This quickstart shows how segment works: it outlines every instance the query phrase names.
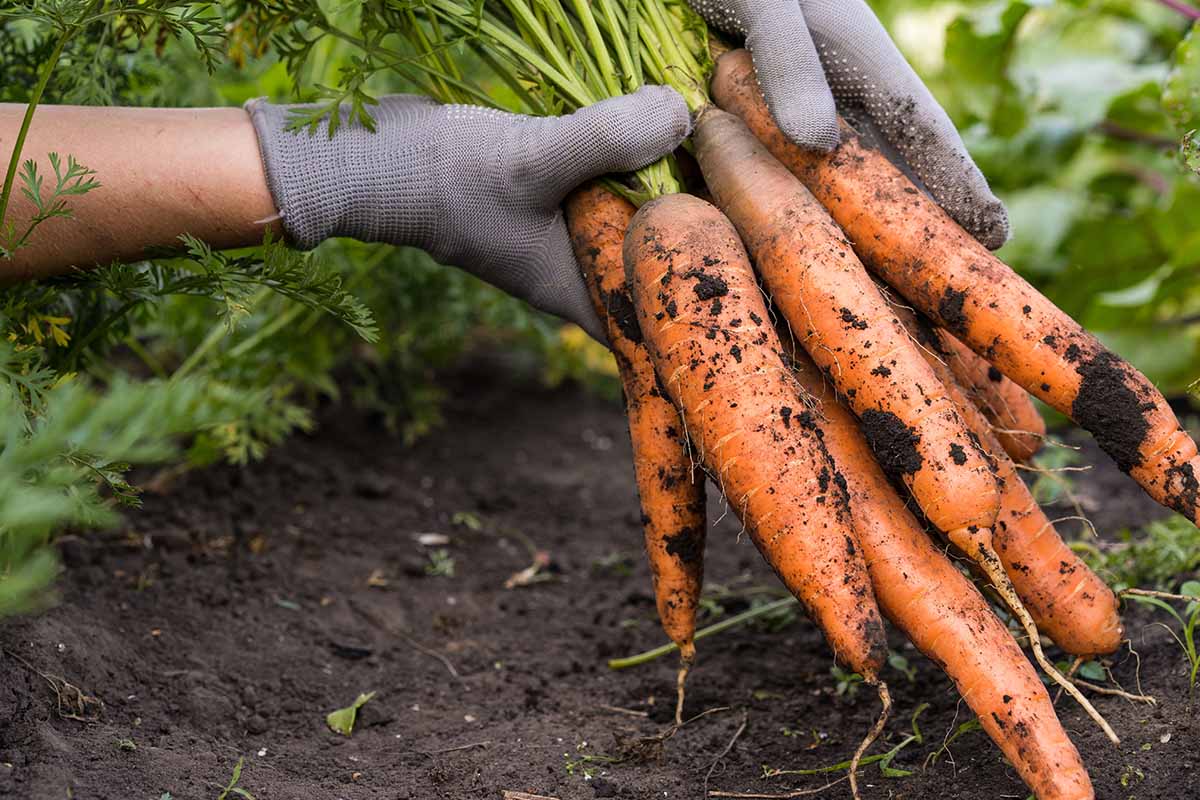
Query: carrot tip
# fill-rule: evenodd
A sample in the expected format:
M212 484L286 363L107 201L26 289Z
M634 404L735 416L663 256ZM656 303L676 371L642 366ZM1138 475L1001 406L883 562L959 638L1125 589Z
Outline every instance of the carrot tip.
M854 800L861 800L857 782L857 771L860 763L867 751L882 732L890 715L892 704L892 699L886 683L879 681L876 687L882 708L879 716L870 730L853 755L848 772L851 791Z

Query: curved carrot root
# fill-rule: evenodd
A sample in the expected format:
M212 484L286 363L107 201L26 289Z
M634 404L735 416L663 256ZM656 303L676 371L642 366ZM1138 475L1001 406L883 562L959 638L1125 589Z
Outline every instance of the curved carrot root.
M677 680L676 721L681 723L686 677L695 655L695 619L702 588L706 514L704 476L692 463L679 413L661 391L642 337L624 279L622 252L624 236L635 210L629 202L595 185L581 188L568 197L565 206L569 231L596 311L604 326L619 368L625 396L644 531L659 616L665 632L680 648L681 664Z
M1001 509L993 535L993 545L1013 586L1039 629L1069 653L1088 656L1116 651L1123 637L1118 601L1111 589L1064 543L993 434L989 423L958 385L950 367L955 355L942 350L942 339L930 324L908 308L893 304L893 309L915 341L921 344L924 357L962 411L963 418L978 437L985 451L991 454L1001 488Z
M801 356L796 363L798 380L819 400L826 445L848 487L855 524L878 600L884 613L930 658L944 669L985 729L1040 800L1088 800L1094 796L1088 776L1076 749L1059 723L1047 691L1006 627L1002 624L970 581L934 546L876 463L854 417L843 407L812 362Z
M776 126L760 94L749 54L736 50L720 57L713 82L713 95L721 107L740 116L767 148L804 182L846 232L866 265L920 309L1023 387L1089 430L1102 448L1157 501L1196 522L1200 497L1200 459L1197 449L1158 390L1139 372L1104 346L959 227L881 153L866 146L852 129L843 125L841 145L828 155L795 147Z
M876 721L856 750L853 755L848 768L849 782L853 798L859 800L860 796L857 779L857 772L861 761L863 757L882 732L890 716L893 704L887 685L880 681L876 687L881 704L881 712Z
M817 420L806 410L803 395L780 355L780 343L767 318L767 312L746 254L734 228L716 208L690 195L672 195L645 204L636 215L625 240L624 261L645 343L664 386L682 412L693 446L768 562L819 625L840 662L874 682L887 650L881 621L851 521L845 491L834 481Z
M928 519L941 530L986 529L994 524L1000 503L996 481L983 454L941 384L879 292L839 228L804 185L776 160L737 117L715 108L701 113L693 135L699 162L717 203L737 228L770 295L806 351L831 380L857 415L885 471L906 483Z
M946 331L941 331L939 337L946 356L946 362L960 385L988 421L1000 445L1015 462L1026 462L1040 450L1046 431L1045 422L1028 393Z

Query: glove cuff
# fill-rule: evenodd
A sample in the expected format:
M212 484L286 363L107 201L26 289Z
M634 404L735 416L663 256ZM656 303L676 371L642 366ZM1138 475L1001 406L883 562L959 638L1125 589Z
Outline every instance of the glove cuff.
M301 249L311 249L333 234L336 224L332 200L345 189L345 184L340 185L326 165L339 162L336 139L330 139L322 128L310 134L308 130L288 131L287 127L291 106L274 105L261 98L249 100L244 106L255 128L269 189L281 218L288 241Z
M268 184L290 243L308 250L330 237L345 236L363 241L426 246L438 229L436 208L429 202L434 193L428 184L430 150L434 136L428 118L437 104L424 97L400 95L383 98L372 111L377 130L372 131L350 116L348 107L341 108L342 122L332 138L323 125L310 132L307 128L287 130L293 110L304 106L270 104L264 99L251 100L245 106L257 133Z

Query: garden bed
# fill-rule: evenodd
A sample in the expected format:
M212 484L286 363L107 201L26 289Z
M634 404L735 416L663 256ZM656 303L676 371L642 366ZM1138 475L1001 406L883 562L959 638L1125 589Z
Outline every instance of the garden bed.
M702 797L707 773L710 789L780 791L821 786L829 777L761 778L762 768L816 768L845 760L879 711L872 691L839 692L827 646L803 618L774 629L747 625L702 641L690 683L687 716L708 712L658 745L644 740L664 730L673 711L674 658L614 673L605 660L661 644L642 546L624 419L617 405L571 389L550 390L497 378L495 365L455 381L445 427L412 448L385 434L371 417L344 408L327 408L315 435L294 438L248 470L220 466L159 483L121 529L64 541L60 604L40 615L0 624L0 797L61 798L218 798L243 757L239 785L259 800L501 798L505 789L564 799ZM1200 725L1187 707L1186 659L1157 619L1137 610L1127 618L1134 648L1140 657L1140 685L1159 706L1136 705L1112 696L1095 703L1125 740L1118 752L1067 698L1057 703L1102 799L1195 797ZM984 733L965 732L927 766L922 766L970 715L936 667L892 638L915 670L915 681L889 668L896 709L878 753L910 734L912 713L921 705L921 742L910 742L890 767L913 772L886 778L875 765L864 768L864 798L1025 797L1029 794ZM1089 445L1083 459L1097 468L1075 479L1076 492L1104 537L1163 513ZM735 593L721 602L726 613L741 611L755 591L779 587L730 513L710 532L707 579ZM90 720L63 719L44 675L59 677L104 703L68 705ZM329 732L324 715L373 689L350 738ZM506 590L505 581L534 562L534 549L550 555L549 579ZM1136 688L1138 663L1127 648L1113 658L1120 683ZM849 796L845 782L826 796Z

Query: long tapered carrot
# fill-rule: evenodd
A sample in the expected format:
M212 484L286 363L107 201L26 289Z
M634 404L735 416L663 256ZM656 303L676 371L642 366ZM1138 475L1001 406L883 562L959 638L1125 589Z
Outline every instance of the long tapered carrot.
M892 309L920 346L927 361L962 410L963 416L993 459L1001 489L1001 509L993 535L993 545L1015 590L1039 628L1063 649L1075 655L1088 656L1113 652L1120 646L1123 632L1116 595L1063 541L1019 475L1013 461L1002 448L989 423L958 384L949 364L954 356L945 351L938 331L911 309L897 303Z
M694 449L763 555L820 626L839 661L873 681L887 652L882 624L851 521L844 487L833 478L816 419L806 410L805 399L786 364L746 254L734 228L716 208L693 196L671 195L646 203L635 216L625 240L624 262L643 336L662 383L682 413Z
M1159 391L1133 367L1113 353L970 236L880 152L869 147L849 126L842 126L842 144L828 155L804 150L791 143L774 122L759 91L750 56L744 51L731 51L719 59L713 81L713 96L721 107L740 116L773 154L804 182L846 232L865 264L916 306L1023 387L1091 432L1100 446L1156 500L1196 521L1200 496L1200 461L1196 447Z
M737 228L775 305L788 321L801 346L825 372L859 418L881 465L894 478L903 480L929 520L956 542L962 537L984 537L995 522L1000 500L997 485L990 467L941 384L879 292L839 228L805 186L773 157L738 117L712 107L701 114L693 134L697 157L717 204Z
M694 633L702 585L706 518L704 473L693 464L679 413L660 389L625 282L622 251L625 234L636 210L632 204L597 185L587 185L570 194L564 206L573 247L582 268L595 309L603 324L618 366L625 397L643 525L645 545L651 568L658 613L665 632L679 648L681 657L676 722L681 722L684 682L695 655Z
M840 405L830 386L810 360L800 353L795 365L800 383L819 399L826 446L848 488L855 525L881 610L924 652L945 670L986 731L1040 800L1086 800L1094 796L1088 776L1076 749L1059 723L1046 689L1008 631L975 588L930 541L876 463L852 415Z
M947 331L939 331L946 362L960 386L989 422L998 442L1014 461L1026 462L1040 450L1046 431L1045 422L1028 393Z

